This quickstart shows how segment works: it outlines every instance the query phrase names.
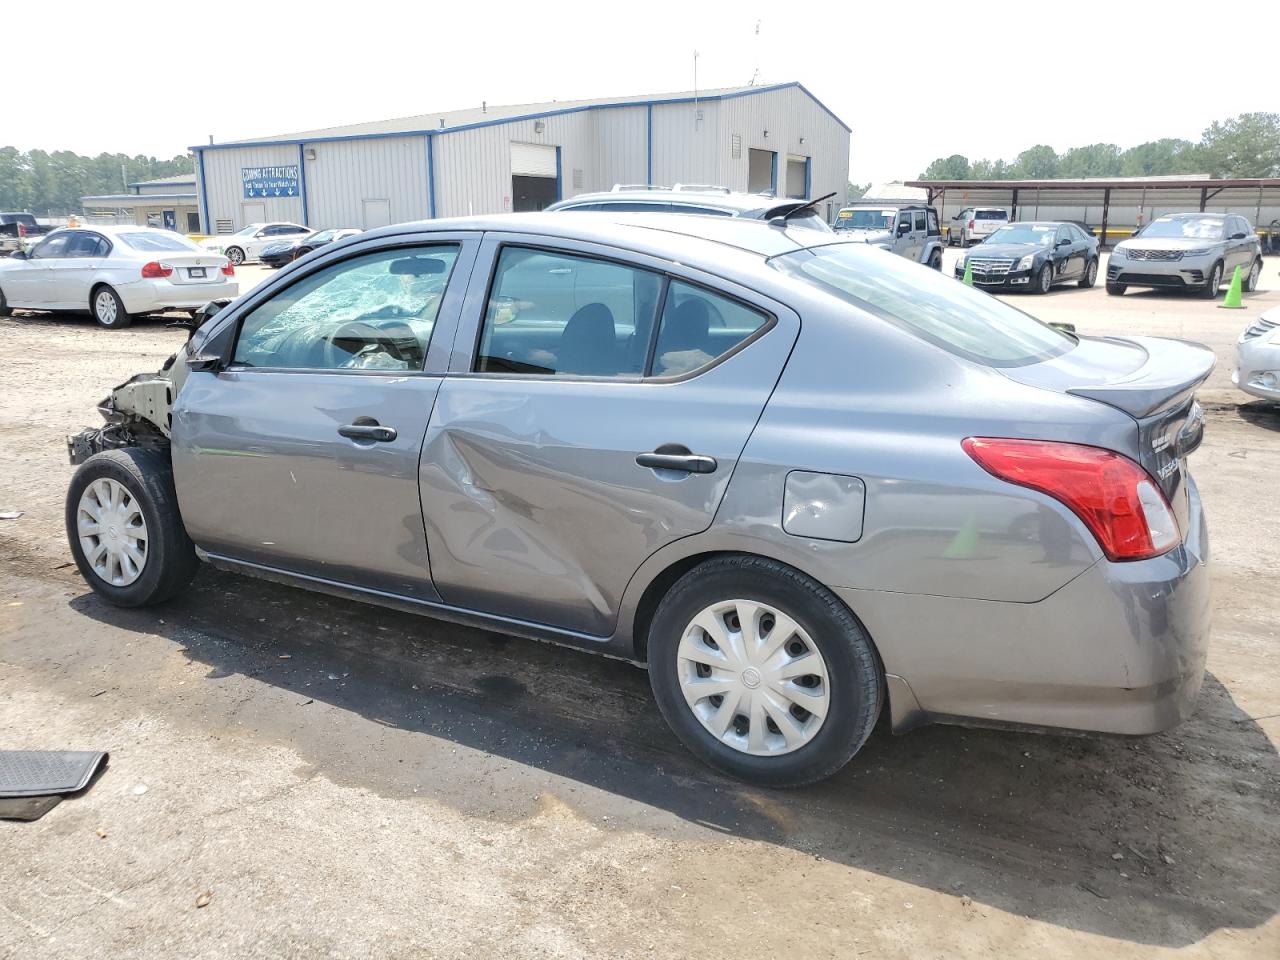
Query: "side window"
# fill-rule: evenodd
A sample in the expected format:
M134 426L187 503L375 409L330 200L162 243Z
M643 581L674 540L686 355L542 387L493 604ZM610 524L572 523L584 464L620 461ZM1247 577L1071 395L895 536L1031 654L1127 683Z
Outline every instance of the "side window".
M902 225L905 224L910 230L912 217L910 212L899 212L896 216L894 222L894 231L895 235L899 233Z
M67 256L67 247L72 234L68 233L60 233L49 237L34 247L30 255L31 259L42 259L59 258Z
M928 212L928 233L931 235L936 235L940 233L940 229L939 225L937 212L931 208Z
M460 248L455 244L384 250L345 260L311 274L254 309L243 319L233 362L244 366L330 370L414 371L422 368L438 310Z
M670 210L675 213L679 213L709 216L719 216L728 217L732 216L732 211L716 208L688 205L673 203Z
M67 246L65 256L69 257L84 258L100 257L106 254L106 242L99 235L82 232L78 232L73 235Z
M642 201L602 201L599 208L606 212L626 212L665 213L671 211L671 205L666 203Z
M598 259L519 247L502 249L493 280L474 371L639 379L643 372L662 283L659 274Z
M749 338L766 324L770 318L758 311L728 298L680 281L672 281L668 291L654 352L652 375L657 377L676 376L692 372L707 365Z
M1065 240L1071 240L1066 227L1059 227L1055 234L1055 241L1054 239L1055 246L1061 243Z
M925 232L927 228L927 224L926 211L921 210L913 212L914 221L913 230L917 232Z

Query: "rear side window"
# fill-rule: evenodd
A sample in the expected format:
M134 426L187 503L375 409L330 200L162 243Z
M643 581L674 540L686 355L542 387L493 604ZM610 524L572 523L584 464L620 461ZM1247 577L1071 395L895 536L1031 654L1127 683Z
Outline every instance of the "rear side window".
M76 233L69 244L65 255L69 257L91 258L105 256L109 249L105 239L96 234L84 233Z
M924 231L927 229L926 225L927 223L925 211L916 211L914 214L914 231Z
M380 251L348 259L314 272L258 306L244 318L234 354L234 363L244 366L297 369L381 371L410 371L422 368L438 310L458 253L458 245L434 245Z
M501 252L493 281L474 367L475 372L519 373L552 376L582 376L638 379L642 376L662 284L659 274L608 261L528 248L508 247Z
M769 318L759 311L704 289L679 281L672 281L669 288L656 342L651 370L654 377L680 376L703 368L750 338L767 323Z
M972 361L995 367L1012 367L1043 361L1069 351L1076 343L1075 339L996 299L934 271L922 270L902 258L882 256L857 244L841 244L796 251L770 258L769 265L889 322L933 344Z

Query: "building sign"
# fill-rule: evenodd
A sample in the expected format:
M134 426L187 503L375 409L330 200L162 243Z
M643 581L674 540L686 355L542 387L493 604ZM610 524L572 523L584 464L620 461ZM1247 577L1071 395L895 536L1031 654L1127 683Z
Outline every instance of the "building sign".
M246 167L241 169L244 198L292 197L300 195L299 182L299 167L296 163L289 165Z

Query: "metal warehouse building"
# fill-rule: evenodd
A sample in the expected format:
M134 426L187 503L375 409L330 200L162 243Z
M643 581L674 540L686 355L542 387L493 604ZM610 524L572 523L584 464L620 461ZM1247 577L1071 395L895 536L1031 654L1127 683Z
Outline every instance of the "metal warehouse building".
M253 221L288 220L319 227L370 227L425 218L538 210L559 199L610 188L615 184L718 184L736 190L799 197L844 194L849 162L850 128L798 82L658 95L476 108L194 147L201 222L205 233L230 233ZM837 205L828 203L821 212L830 220Z

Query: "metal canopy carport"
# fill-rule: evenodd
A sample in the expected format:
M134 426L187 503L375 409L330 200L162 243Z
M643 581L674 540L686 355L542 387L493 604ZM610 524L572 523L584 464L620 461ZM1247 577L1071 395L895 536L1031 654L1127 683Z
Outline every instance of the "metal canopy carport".
M907 181L905 186L925 189L930 203L946 203L947 194L963 194L963 206L1009 205L1012 218L1018 219L1020 202L1025 212L1028 194L1034 195L1035 218L1043 205L1055 212L1048 219L1088 220L1087 212L1091 206L1101 210L1100 240L1105 245L1111 237L1123 238L1146 219L1170 212L1195 209L1203 212L1210 208L1245 215L1258 227L1264 227L1272 219L1280 216L1280 178L1213 179L1207 176L1015 180L927 180ZM1137 213L1124 228L1116 229L1112 223L1113 201Z

